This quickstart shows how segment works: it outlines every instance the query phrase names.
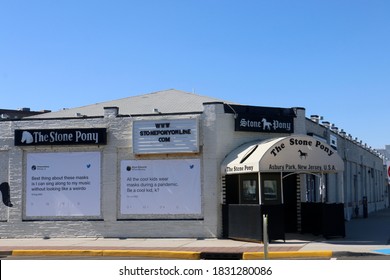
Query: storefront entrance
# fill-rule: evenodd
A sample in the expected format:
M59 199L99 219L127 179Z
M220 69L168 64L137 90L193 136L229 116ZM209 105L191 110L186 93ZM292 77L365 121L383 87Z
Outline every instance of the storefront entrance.
M285 233L292 232L300 232L307 229L314 221L320 224L321 232L326 232L329 228L327 216L331 216L338 221L343 221L344 217L343 210L343 205L313 205L302 201L301 181L301 174L317 174L321 177L327 173L337 173L343 171L344 165L342 160L332 148L325 143L308 136L292 136L273 139L258 143L249 143L238 148L226 157L222 165L224 183L223 188L225 195L222 207L223 211L223 223L224 236L228 238L263 240L263 231L262 219L263 215L268 215L268 235L270 240L285 239ZM311 209L321 209L316 215L311 215ZM342 222L339 228L343 228ZM342 236L344 231L340 230ZM325 223L327 228L323 228Z
M298 232L298 211L300 202L297 198L297 184L299 176L295 174L290 174L281 180L281 173L265 173L260 175L260 185L258 175L259 174L253 173L252 174L234 175L226 176L226 199L224 207L224 214L231 217L225 217L226 223L230 225L230 232L225 232L225 237L261 240L262 236L262 214L268 214L270 226L273 230L270 234L272 239L284 239L285 233Z

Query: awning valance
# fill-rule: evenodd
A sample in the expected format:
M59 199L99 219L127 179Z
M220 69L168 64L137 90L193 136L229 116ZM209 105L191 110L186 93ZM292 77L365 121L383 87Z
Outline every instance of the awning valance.
M342 172L344 169L344 162L334 149L326 143L310 136L304 135L291 135L293 136L275 138L260 142L254 142L242 145L228 155L222 163L222 174L234 174L260 172L296 172L319 173L331 173Z

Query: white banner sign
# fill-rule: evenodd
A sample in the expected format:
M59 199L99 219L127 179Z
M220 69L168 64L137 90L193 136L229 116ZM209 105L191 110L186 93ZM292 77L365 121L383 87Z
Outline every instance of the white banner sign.
M100 178L101 174L100 159L101 157L99 152L87 152L83 153L28 153L27 158L26 199L26 217L67 216L100 216L101 187Z
M196 159L189 159L187 160L129 160L121 162L121 214L201 214L201 195L200 172L200 160Z
M169 153L194 153L199 152L198 127L198 119L178 119L176 120L163 120L141 121L134 121L133 126L133 149L135 154L146 154Z

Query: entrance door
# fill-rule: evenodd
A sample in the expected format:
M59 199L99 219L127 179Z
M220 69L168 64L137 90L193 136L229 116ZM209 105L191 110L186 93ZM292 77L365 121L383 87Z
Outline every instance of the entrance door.
M285 177L283 180L283 193L284 203L285 223L285 228L286 232L297 232L297 175L295 174Z
M283 200L282 193L282 180L281 173L260 173L261 183L261 206L262 214L266 214L268 218L268 229L269 239L272 240L282 239L285 240L285 220Z
M280 173L270 173L260 174L261 180L261 198L262 203L260 205L259 184L258 173L230 175L225 177L225 203L223 206L223 235L228 238L263 241L263 215L268 215L268 232L270 240L277 240L284 239L284 220L281 189L281 177Z

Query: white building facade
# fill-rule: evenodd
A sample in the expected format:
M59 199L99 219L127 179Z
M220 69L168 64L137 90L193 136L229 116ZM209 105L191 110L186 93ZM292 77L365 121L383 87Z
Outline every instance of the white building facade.
M381 159L376 153L359 145L347 137L307 118L303 108L271 108L239 105L211 98L174 90L169 90L130 98L45 114L16 121L6 120L0 122L0 179L3 202L0 207L0 238L45 237L189 237L197 238L229 237L226 227L229 219L223 208L228 204L263 204L275 194L263 191L268 184L272 192L272 185L261 176L280 176L281 182L277 203L285 207L288 202L293 204L293 225L288 225L289 231L302 231L301 204L307 202L343 205L343 219L348 220L387 207L386 172ZM280 146L271 146L257 161L265 161L265 153L282 153L287 150L296 156L296 162L282 163L283 168L290 166L290 170L270 169L251 170L236 173L227 171L226 161L241 145L257 143L263 148L266 141L274 141ZM227 178L247 178L255 179L253 185L237 186L237 191L248 190L237 195L228 188ZM310 168L310 155L317 149L323 153L323 161ZM334 161L327 162L326 156L337 156ZM287 188L292 181L294 186L292 191ZM294 145L283 144L282 139ZM269 168L274 163L267 161Z

